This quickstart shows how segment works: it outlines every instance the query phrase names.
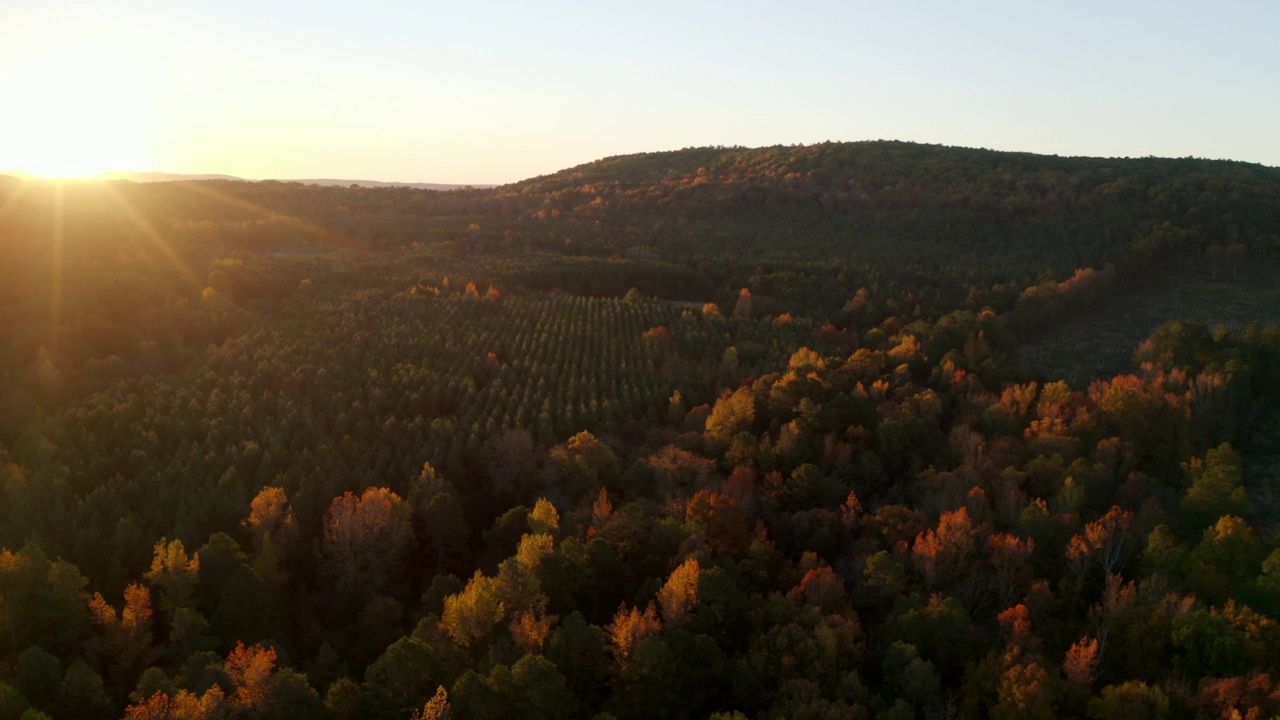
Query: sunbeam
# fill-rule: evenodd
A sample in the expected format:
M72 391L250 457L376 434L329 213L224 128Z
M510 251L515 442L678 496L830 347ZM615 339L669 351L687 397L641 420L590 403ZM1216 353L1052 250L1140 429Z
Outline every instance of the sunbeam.
M162 255L194 290L199 291L205 286L205 282L195 273L164 237L160 235L148 221L109 182L102 182L101 187L116 206L122 210L153 248Z
M56 356L61 325L63 282L63 267L65 243L65 208L64 185L56 182L53 188L52 223L52 232L51 243L52 247L50 293L50 304L48 350Z
M231 196L195 182L184 182L177 185L183 190L195 193L233 207L253 213L264 218L284 223L331 244L357 250L369 249L354 239L340 233L335 232L296 217L269 210L251 202Z
M17 178L16 188L0 207L0 218L4 218L25 194L32 181L27 178Z

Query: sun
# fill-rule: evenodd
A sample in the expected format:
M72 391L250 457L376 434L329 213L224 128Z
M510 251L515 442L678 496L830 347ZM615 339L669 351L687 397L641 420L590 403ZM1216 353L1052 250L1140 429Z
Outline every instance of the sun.
M19 64L4 69L0 77L0 133L0 170L53 179L82 178L116 170L138 170L145 163L148 137L145 88L129 65L114 58L80 54L64 54L56 56L31 57Z

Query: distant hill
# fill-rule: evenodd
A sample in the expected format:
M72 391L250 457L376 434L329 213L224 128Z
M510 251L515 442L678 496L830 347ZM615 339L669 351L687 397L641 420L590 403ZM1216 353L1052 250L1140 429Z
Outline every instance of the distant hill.
M799 205L844 211L877 207L957 207L1017 214L1053 212L1112 198L1134 199L1154 188L1198 191L1215 182L1271 185L1280 182L1280 168L1242 162L1191 158L1110 158L1066 157L889 141L875 141L753 148L708 147L610 157L502 187L514 195L553 196L559 210L590 204L598 197L614 206L650 210L675 203L688 211L716 214L761 205Z
M443 191L467 187L480 188L494 187L494 185L474 185L460 184L392 182L368 180L334 179L288 179L282 178L275 181L295 183L306 185L349 187L353 185L370 188L397 187L405 187L414 189ZM141 183L160 182L214 180L257 182L244 178L222 174L185 174L158 172L112 172L100 175L99 179L112 180L122 180Z
M206 180L221 180L244 181L244 178L222 174L182 174L159 172L110 172L99 175L97 179L108 180L121 180L140 183Z
M760 258L762 252L811 250L810 241L828 244L822 254L857 252L907 262L957 262L1002 273L1033 267L1064 273L1109 262L1145 267L1170 261L1190 267L1212 249L1243 243L1253 256L1280 256L1280 168L1235 161L1198 159L1062 157L899 142L877 141L758 148L712 147L611 157L487 191L485 211L497 215L519 212L532 219L571 223L579 246L596 231L618 253L636 245L652 245L692 257L704 238L716 236L746 256Z

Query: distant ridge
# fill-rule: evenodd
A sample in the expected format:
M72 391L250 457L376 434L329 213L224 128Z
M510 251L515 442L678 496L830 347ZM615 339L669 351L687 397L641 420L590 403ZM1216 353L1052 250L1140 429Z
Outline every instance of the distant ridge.
M387 182L381 181L330 179L298 179L294 180L280 180L280 182L294 182L306 185L329 186L347 186L354 185L373 188L394 187L403 187L428 190L450 190L464 188L486 189L496 187L496 184L452 184L430 183Z
M110 172L100 174L93 179L110 180L119 180L142 183L149 182L164 182L202 180L221 180L244 181L244 178L221 174L180 174L160 172Z
M492 184L486 185L432 183L389 182L383 181L335 179L270 179L277 182L297 183L307 185L348 187L352 185L371 188L406 187L406 188L443 191L469 187L478 189L496 187ZM141 183L210 180L219 180L253 182L258 181L222 174L185 174L158 172L112 172L99 175L96 179L111 180L120 180Z

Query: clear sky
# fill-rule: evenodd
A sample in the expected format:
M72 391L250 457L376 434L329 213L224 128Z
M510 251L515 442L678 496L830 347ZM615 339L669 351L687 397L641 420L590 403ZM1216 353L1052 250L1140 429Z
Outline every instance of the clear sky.
M841 140L893 139L1064 155L1226 157L1280 167L1280 2L909 2L780 2L561 2L330 2L326 0L163 0L0 0L0 168L59 176L127 169L229 174L252 178L332 178L502 184L612 155L706 145L776 145Z

